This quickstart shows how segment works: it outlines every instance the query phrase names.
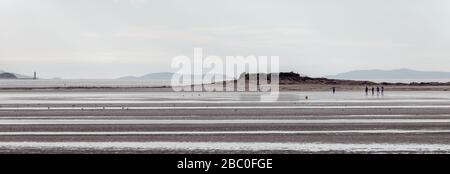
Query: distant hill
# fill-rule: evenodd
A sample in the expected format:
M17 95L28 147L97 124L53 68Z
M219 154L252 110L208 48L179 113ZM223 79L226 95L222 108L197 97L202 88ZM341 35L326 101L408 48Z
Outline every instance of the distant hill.
M0 79L17 79L17 78L14 74L5 72L0 72Z
M5 77L13 77L11 75L11 74L15 76L14 80L15 79L22 79L33 78L30 76L28 76L14 73L5 71L4 70L0 70L0 74L6 74L2 76L4 76L3 79L5 79ZM10 79L12 78L8 78Z
M330 76L326 76L326 78L341 79L356 80L360 80L365 79L363 80L382 79L450 79L450 72L427 71L419 71L408 69L397 69L393 70L364 70L352 71L335 75Z
M127 76L119 78L121 80L165 80L170 81L175 74L176 73L166 72L162 72L158 73L153 73L147 74L143 76ZM192 78L201 79L202 75L196 75ZM232 78L228 78L226 79L230 79ZM219 79L217 80L221 80L223 79Z
M297 73L291 72L281 72L277 74L279 79L279 84L282 85L290 85L309 84L330 85L374 85L378 83L376 83L368 81L346 80L340 80L324 78L314 78L306 76L303 76ZM259 74L251 74L245 73L240 76L239 80L243 80L248 81L250 80L250 76L253 76L252 79L259 79ZM271 74L266 74L266 76L269 82L271 81Z
M127 76L119 78L119 79L124 80L171 80L174 73L166 72L163 72L159 73L152 73L141 76Z

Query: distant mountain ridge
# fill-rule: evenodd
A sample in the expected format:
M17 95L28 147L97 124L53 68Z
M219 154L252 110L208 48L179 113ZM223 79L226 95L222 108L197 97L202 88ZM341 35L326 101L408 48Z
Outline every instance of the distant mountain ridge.
M17 78L14 74L5 72L0 72L0 79L17 79Z
M337 74L338 75L324 76L327 78L339 79L358 80L385 79L450 79L450 72L428 71L419 71L408 69L396 69L392 70L360 70Z
M174 74L175 73L165 72L162 72L158 73L152 73L141 76L127 76L119 78L119 79L124 80L171 80L171 79Z
M32 78L32 77L24 75L8 72L4 71L5 70L0 70L0 79L23 79Z
M158 73L152 73L141 76L127 76L119 78L117 79L124 80L165 80L170 81L175 74L176 76L176 73L166 72L160 72ZM201 78L205 75L195 75L191 78L199 79L203 79ZM218 74L219 76L223 76L224 75ZM218 80L224 80L222 79L215 79ZM232 79L230 78L225 78L228 79Z

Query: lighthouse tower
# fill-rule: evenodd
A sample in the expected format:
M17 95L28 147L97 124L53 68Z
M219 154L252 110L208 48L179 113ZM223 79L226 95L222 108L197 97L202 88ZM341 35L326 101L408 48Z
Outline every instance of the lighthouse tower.
M34 76L33 79L36 80L37 78L37 74L38 73L34 72Z

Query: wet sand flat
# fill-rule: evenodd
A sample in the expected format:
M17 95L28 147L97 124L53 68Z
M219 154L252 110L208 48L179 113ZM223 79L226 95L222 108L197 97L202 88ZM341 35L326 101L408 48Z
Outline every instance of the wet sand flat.
M405 95L406 93L387 93L382 96L368 96L355 92L334 95L326 92L307 93L285 92L280 95L279 101L271 102L257 102L255 93L139 93L79 93L38 93L30 95L23 95L19 93L0 93L0 153L7 153L450 153L450 95L444 92L425 92L413 95ZM309 101L301 98L305 95L311 95Z

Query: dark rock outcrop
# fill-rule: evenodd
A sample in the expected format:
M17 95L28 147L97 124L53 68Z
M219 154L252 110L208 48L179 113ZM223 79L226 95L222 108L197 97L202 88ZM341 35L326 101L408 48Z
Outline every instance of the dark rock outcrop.
M313 84L334 85L375 85L378 83L367 81L345 80L330 79L324 78L314 78L306 76L301 76L300 74L292 72L282 72L278 74L279 80L279 84L283 85L287 85L308 84ZM260 74L250 74L246 73L241 75L239 79L242 80L245 76L245 81L249 81L250 77L253 76L257 76L251 78L259 80ZM271 74L264 74L267 78L270 83L271 80Z

